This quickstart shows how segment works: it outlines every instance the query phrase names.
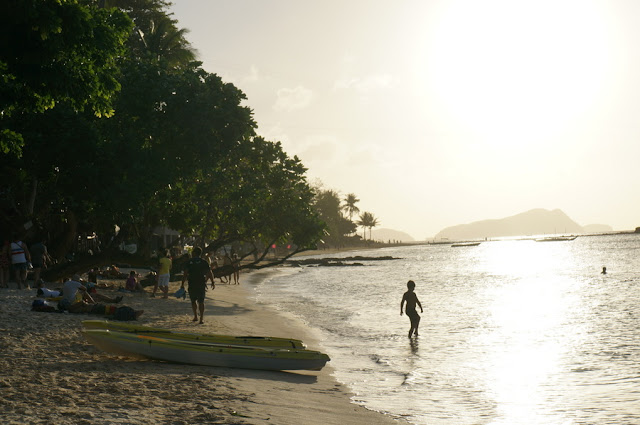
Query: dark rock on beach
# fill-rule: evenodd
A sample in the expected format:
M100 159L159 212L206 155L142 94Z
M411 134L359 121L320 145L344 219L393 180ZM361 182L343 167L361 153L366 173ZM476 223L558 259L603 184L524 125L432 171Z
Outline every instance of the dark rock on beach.
M388 261L401 259L390 256L370 257L358 256L348 257L338 258L334 257L316 258L310 258L299 260L289 260L285 263L293 267L308 266L338 267L343 266L364 266L364 262L379 261Z

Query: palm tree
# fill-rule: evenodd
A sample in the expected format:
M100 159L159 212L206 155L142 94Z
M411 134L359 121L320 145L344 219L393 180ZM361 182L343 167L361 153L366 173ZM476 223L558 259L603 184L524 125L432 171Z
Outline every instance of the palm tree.
M379 223L377 218L372 214L368 212L364 212L359 216L359 220L356 224L364 228L363 235L366 241L366 228L369 228L370 235L369 239L371 239L371 234L372 228L378 226Z
M356 204L360 201L355 194L351 193L346 195L341 206L342 210L346 212L349 218L349 221L353 221L352 219L353 215L359 213L360 211Z
M345 196L343 200L342 210L346 212L351 221L353 214L360 212L359 208L355 204L361 201L352 193Z
M189 62L195 60L196 55L196 51L186 39L185 37L189 30L176 28L174 21L164 15L150 21L150 27L145 35L140 29L140 36L147 50L159 59L165 59L170 67L175 67Z
M177 29L178 21L171 18L171 14L166 11L170 4L165 0L98 0L98 7L116 7L126 12L134 22L135 27L129 41L129 45L135 56L142 57L148 55L158 61L163 60L170 68L177 68L195 60L197 52L186 38L187 29Z

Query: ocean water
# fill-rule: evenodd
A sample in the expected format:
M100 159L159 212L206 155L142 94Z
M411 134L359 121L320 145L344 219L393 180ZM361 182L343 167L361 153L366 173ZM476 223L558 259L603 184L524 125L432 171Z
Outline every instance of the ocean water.
M355 403L422 425L499 424L509 425L640 424L640 235L580 237L573 241L537 242L531 240L489 241L475 247L452 247L448 245L426 245L347 253L331 256L394 256L396 260L363 262L364 266L284 268L283 273L255 286L257 301L297 315L320 333L322 349L330 355L336 378L353 390ZM408 339L409 318L400 315L400 302L409 278L416 282L416 292L424 308L418 338ZM609 273L600 274L604 265Z

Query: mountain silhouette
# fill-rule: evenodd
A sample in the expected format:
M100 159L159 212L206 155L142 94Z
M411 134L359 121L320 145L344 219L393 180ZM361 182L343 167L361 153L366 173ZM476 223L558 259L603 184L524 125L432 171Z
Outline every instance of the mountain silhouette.
M492 238L552 234L578 234L585 233L585 228L579 225L560 210L533 209L529 211L506 218L479 221L471 223L448 227L439 232L434 238L439 239L445 239L460 240ZM611 230L610 226L602 225L585 226L590 229L595 228Z
M404 232L385 228L379 229L373 229L371 235L372 239L378 241L387 242L391 241L408 242L413 242L414 238L408 234Z

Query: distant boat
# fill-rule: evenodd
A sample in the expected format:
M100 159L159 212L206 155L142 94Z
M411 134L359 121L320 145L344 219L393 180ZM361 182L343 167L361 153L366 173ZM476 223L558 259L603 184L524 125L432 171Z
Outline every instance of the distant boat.
M476 246L480 245L480 242L467 242L463 243L455 243L450 246L452 247L465 247Z
M559 241L570 241L574 240L578 237L576 236L557 236L553 237L547 237L535 239L536 242L540 242Z

